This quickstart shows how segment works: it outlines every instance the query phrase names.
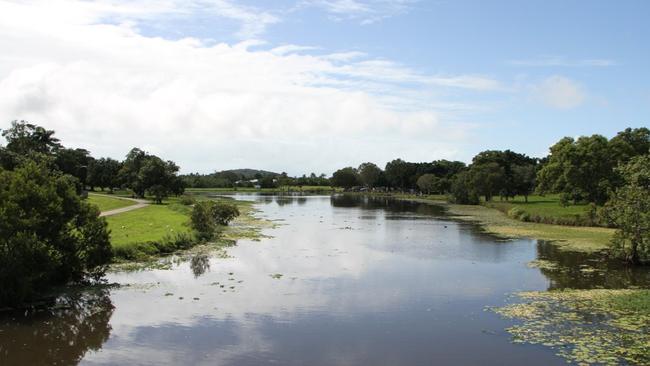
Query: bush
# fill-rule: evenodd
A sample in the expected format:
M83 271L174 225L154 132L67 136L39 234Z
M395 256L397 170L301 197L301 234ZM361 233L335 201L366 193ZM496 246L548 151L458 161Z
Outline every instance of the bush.
M185 195L181 196L179 201L182 205L189 206L193 205L197 202L196 201L193 196L188 195Z
M190 223L192 228L197 234L198 237L205 240L209 240L213 237L219 226L225 226L236 217L240 214L236 205L228 203L209 201L195 203L191 215L191 219Z
M76 178L51 171L46 165L33 162L27 162L12 172L0 169L0 287L0 306L15 306L34 299L40 294L54 286L64 284L71 281L81 281L102 276L112 254L106 221L99 217L99 212L97 208L81 200L76 191Z

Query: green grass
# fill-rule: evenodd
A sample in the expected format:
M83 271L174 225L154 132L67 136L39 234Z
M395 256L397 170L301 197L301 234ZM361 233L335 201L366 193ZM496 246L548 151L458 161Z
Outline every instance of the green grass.
M601 227L571 226L558 225L520 221L509 217L499 210L479 205L462 205L450 204L435 197L428 199L417 198L405 197L404 198L426 203L442 205L457 219L476 222L482 226L485 231L506 238L517 238L526 237L544 240L553 241L560 249L565 250L592 253L607 250L615 230Z
M588 214L590 205L584 204L561 206L559 195L549 195L545 196L529 196L527 203L524 198L520 196L508 201L499 201L498 199L490 202L482 203L486 206L497 209L513 217L521 220L542 223L575 226L596 226L594 220L590 220Z
M98 195L92 194L88 196L87 201L92 204L96 205L102 212L115 209L126 207L136 204L136 202L121 199L112 197L105 195Z
M149 256L161 251L153 244L162 242L165 238L185 233L189 234L190 230L188 224L189 218L187 212L182 211L190 209L174 204L165 204L161 205L151 205L144 208L106 217L111 233L111 243L116 256L125 258L138 257L137 252L143 252Z

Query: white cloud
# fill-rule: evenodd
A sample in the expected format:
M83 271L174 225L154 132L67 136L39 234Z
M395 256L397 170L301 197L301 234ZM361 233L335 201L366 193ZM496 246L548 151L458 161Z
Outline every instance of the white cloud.
M38 2L20 3L0 1L0 47L8 52L0 53L0 120L5 127L12 119L27 119L55 130L66 145L89 148L96 156L122 157L134 145L178 162L186 172L243 167L262 167L297 174L308 172L330 172L341 164L353 164L368 160L381 163L398 156L418 160L457 158L472 124L463 123L456 106L447 111L438 95L448 88L491 90L499 86L498 81L478 76L436 76L426 75L387 60L374 60L359 52L317 55L303 54L308 48L291 45L268 47L261 41L247 41L236 44L208 44L196 39L170 40L142 35L137 31L141 22L112 24L102 23L102 19L120 14L135 14L144 18L148 1L133 1L122 9L117 1L81 2ZM175 2L154 2L159 12L173 12Z
M513 60L507 62L512 65L519 66L544 67L604 67L618 65L614 60L606 59L587 59L571 60L564 57L556 56L546 56L535 59Z
M375 23L384 19L408 12L413 5L420 0L305 0L300 4L304 7L316 7L322 9L328 13L333 20L341 20L345 19L358 21L363 25Z
M569 109L574 108L582 104L586 98L586 93L582 85L577 82L562 76L556 75L547 78L533 88L534 95L547 106L558 109Z

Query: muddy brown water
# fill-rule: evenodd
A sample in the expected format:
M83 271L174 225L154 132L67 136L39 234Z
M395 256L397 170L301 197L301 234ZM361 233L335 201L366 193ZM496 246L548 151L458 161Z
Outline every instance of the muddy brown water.
M512 344L505 329L514 323L484 309L514 301L510 294L520 291L562 288L612 288L649 285L650 276L647 270L632 270L588 256L561 252L550 244L531 240L504 241L483 233L475 224L454 221L438 206L379 198L340 196L287 196L241 195L236 198L255 201L262 217L278 221L282 225L264 232L273 237L259 241L242 240L228 251L231 258L199 257L173 264L172 269L109 273L107 281L122 285L63 294L52 308L0 315L0 365L435 365L563 365L567 363L547 347ZM566 267L566 271L555 272L526 266L533 259L555 260Z

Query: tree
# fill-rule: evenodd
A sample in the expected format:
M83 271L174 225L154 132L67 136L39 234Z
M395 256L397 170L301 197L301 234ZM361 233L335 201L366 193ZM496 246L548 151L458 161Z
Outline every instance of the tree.
M119 186L120 182L118 177L122 164L116 160L109 158L102 158L91 161L88 171L88 179L87 183L92 190L94 187L107 188L112 191L112 189Z
M492 197L500 191L503 186L505 178L504 169L495 162L489 162L491 163L472 164L469 171L472 185L476 191L476 193L485 197L485 201L491 201Z
M414 187L417 179L417 164L407 162L401 159L396 159L386 164L384 172L387 180L390 186L404 190L409 189Z
M627 163L632 157L643 155L650 153L650 130L646 128L628 128L620 132L614 137L609 142L611 150L615 160L620 164Z
M75 149L65 148L59 148L56 152L54 161L57 169L66 174L72 175L78 179L84 188L87 183L88 169L94 159L90 155L89 151L79 148Z
M537 174L538 189L539 193L561 193L564 200L571 200L575 203L585 200L599 204L603 203L608 199L608 191L616 187L617 177L614 168L616 163L609 147L609 142L605 137L598 135L584 136L577 139L566 137L562 139L552 147L547 162Z
M7 141L6 149L14 154L23 155L29 155L35 153L51 155L57 150L62 147L58 139L54 137L54 130L47 130L43 127L32 124L22 120L20 121L12 121L10 129L2 131L2 135Z
M441 179L432 174L423 174L417 181L417 185L420 190L428 194L435 192L437 193L440 192L440 183Z
M616 255L633 264L644 263L650 263L650 154L633 158L630 162L619 169L625 183L624 187L619 188L607 203L603 211L605 217L609 223L618 229L611 243L612 250Z
M381 177L382 173L381 169L375 164L370 162L366 162L361 164L358 169L359 177L359 181L365 186L369 188L375 187L379 181Z
M503 177L495 194L498 193L507 200L510 197L514 197L517 193L517 184L514 169L515 166L530 165L536 165L536 159L531 158L523 154L517 153L510 150L501 151L497 150L488 150L478 153L473 159L473 165L477 165L493 163L502 168L503 172Z
M103 274L105 264L109 262L112 255L106 221L100 217L97 208L81 200L75 189L75 178L50 169L46 164L34 162L26 162L11 172L0 168L0 287L0 307L7 305L16 305L33 299L39 294L53 286L64 284L70 281L81 281L89 277L97 278Z
M536 173L537 173L535 165L531 164L527 164L525 165L516 165L512 166L512 180L514 191L516 194L524 196L526 202L528 202L528 196L534 192L536 181Z
M452 180L450 196L449 197L451 202L459 204L469 204L474 205L479 204L479 197L473 184L471 176L469 171L462 171L454 176Z
M346 188L350 188L359 184L358 175L357 170L351 167L347 167L338 170L333 173L331 180L332 186Z
M151 155L139 149L133 148L127 155L119 174L126 187L131 188L138 197L144 197L145 193L150 193L158 204L171 193L178 195L182 194L184 190L184 184L177 175L179 168L173 161L164 161L155 155Z

